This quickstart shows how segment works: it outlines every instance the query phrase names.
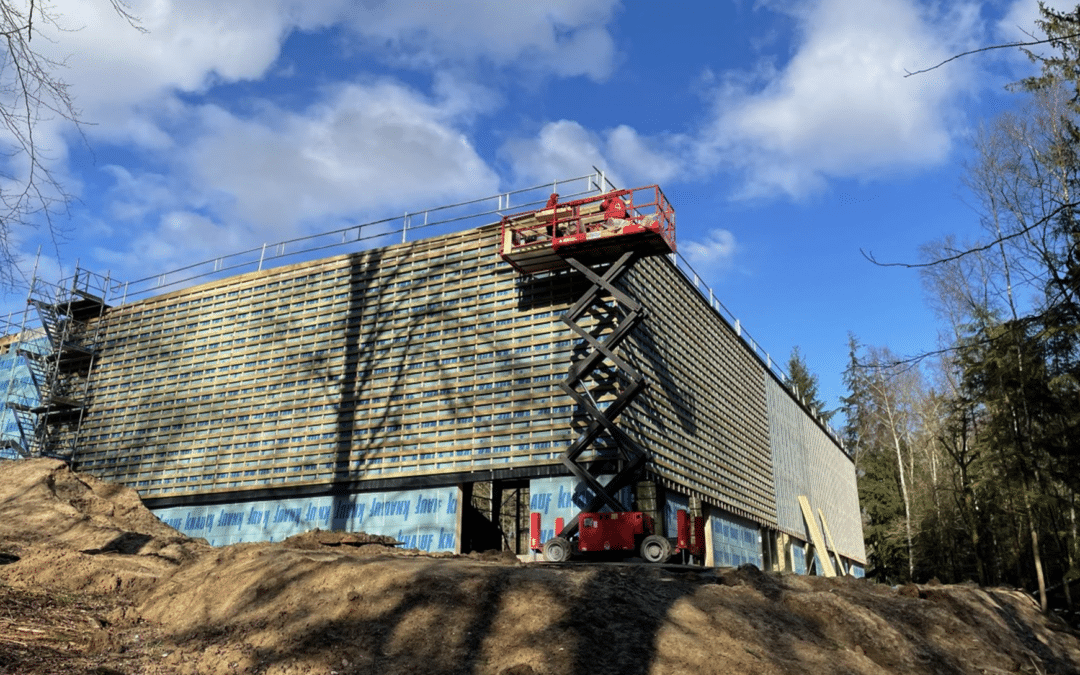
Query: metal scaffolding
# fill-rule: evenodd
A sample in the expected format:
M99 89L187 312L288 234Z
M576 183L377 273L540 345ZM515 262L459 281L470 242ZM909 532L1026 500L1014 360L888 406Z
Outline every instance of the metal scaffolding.
M54 286L34 275L20 326L8 347L9 372L6 395L0 404L15 420L13 432L3 435L5 449L21 457L51 457L69 460L77 447L82 422L90 401L92 368L100 343L104 322L99 320L105 314L110 279L78 268L73 276ZM29 376L20 377L15 373L23 368Z

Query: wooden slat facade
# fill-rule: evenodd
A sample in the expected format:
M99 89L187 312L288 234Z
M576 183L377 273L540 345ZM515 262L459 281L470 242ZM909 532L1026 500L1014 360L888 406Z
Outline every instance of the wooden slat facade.
M581 281L567 271L524 277L497 257L498 226L484 228L237 276L114 308L103 318L105 343L94 368L92 397L75 463L78 469L127 484L152 499L314 487L422 475L437 478L508 467L550 475L560 453L579 433L582 422L558 386L575 351L569 330L558 317L581 293ZM625 283L650 311L646 323L632 334L628 349L651 383L621 421L654 454L649 469L662 484L772 528L778 521L765 381L772 375L668 260L659 256L641 262Z

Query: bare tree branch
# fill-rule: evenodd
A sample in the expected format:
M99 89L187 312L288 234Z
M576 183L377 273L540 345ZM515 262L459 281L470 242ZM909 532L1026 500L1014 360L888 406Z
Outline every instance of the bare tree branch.
M65 32L51 6L38 0L30 0L26 4L0 0L0 149L0 286L9 285L22 273L18 268L18 229L45 227L55 247L62 232L53 218L63 212L71 198L54 169L48 148L42 147L35 129L40 123L59 122L70 124L81 134L84 122L62 73L66 64L31 45L34 34L49 42L52 30ZM136 29L145 32L125 0L107 0L114 11Z
M982 347L994 344L1002 340L1005 336L987 336L976 339L966 338L963 343L959 343L946 347L909 356L902 356L869 364L865 364L861 362L854 362L854 367L860 369L871 369L880 368L901 373L916 367L928 359L939 356L954 354L976 347Z
M1069 35L1024 42L1019 42L997 45L987 46L957 54L933 66L924 69L913 71L905 71L905 78L915 75L927 73L962 57L974 54L993 50L1010 48L1034 46L1042 44L1047 44L1055 41L1080 37L1080 33L1074 33Z
M952 256L937 259L923 263L881 262L874 257L873 253L860 249L860 253L869 261L874 264L883 267L926 268L958 260L970 255L988 250L1003 242L1023 236L1048 222L1064 211L1080 207L1080 202L1071 202L1058 206L1046 215L1018 231L996 238L984 245L967 249Z
M133 28L142 33L150 32L142 25L141 18L133 14L127 0L109 0L115 12L126 21Z

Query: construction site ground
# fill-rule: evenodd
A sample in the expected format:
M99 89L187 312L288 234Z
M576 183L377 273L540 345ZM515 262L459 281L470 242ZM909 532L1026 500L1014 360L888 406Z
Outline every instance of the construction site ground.
M521 563L508 554L433 555L401 550L380 537L313 532L279 543L239 544L219 549L183 536L158 521L131 490L72 473L60 461L32 460L0 463L0 674L148 675L472 673L498 675L638 673L849 673L1080 673L1080 638L1060 620L1042 615L1028 594L1008 589L936 585L892 587L850 578L816 578L741 569L698 569L649 565Z

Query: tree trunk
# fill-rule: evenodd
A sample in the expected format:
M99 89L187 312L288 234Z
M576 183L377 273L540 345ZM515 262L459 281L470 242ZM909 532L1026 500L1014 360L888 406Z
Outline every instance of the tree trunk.
M1023 485L1024 489L1024 504L1028 521L1033 551L1033 559L1036 573L1041 609L1044 614L1049 612L1045 578L1041 558L1038 533L1036 524L1027 489L1027 481L1025 480Z
M901 447L898 436L894 433L893 437L898 463L899 477L902 496L904 504L907 553L908 554L909 580L914 579L914 567L913 544L911 525L911 510L910 501L905 476L905 469L903 461Z
M958 462L960 473L964 519L967 526L975 560L978 583L982 586L988 585L985 563L980 550L980 534L974 495L968 474L968 462ZM965 450L960 456L966 458L967 439L965 434L961 441Z
M1048 603L1046 591L1046 585L1039 544L1038 529L1033 508L1031 504L1027 476L1022 479L1023 503L1031 540L1033 560L1040 600L1040 606L1044 614L1048 612Z

